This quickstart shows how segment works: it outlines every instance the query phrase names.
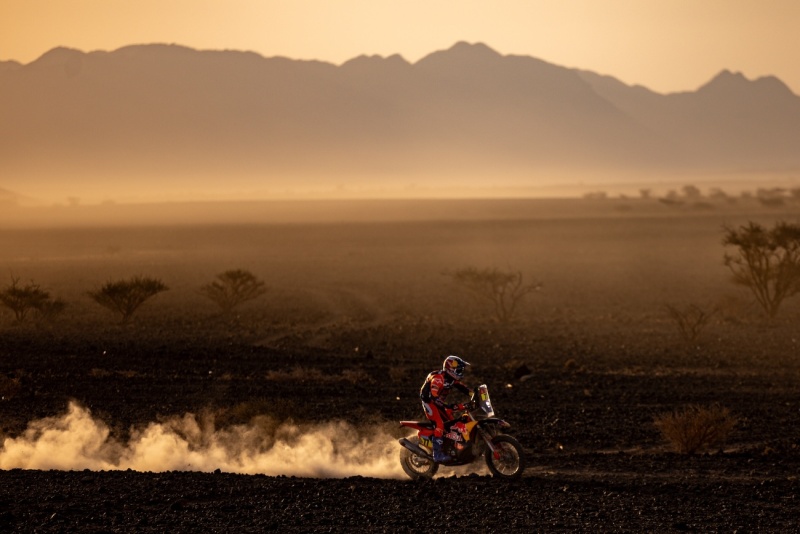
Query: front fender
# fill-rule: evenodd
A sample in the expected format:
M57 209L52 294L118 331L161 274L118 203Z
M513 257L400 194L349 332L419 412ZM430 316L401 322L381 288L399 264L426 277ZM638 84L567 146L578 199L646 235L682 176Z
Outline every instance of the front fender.
M493 417L484 419L478 421L478 427L482 428L496 427L502 429L507 429L511 427L509 423L504 420L497 418Z

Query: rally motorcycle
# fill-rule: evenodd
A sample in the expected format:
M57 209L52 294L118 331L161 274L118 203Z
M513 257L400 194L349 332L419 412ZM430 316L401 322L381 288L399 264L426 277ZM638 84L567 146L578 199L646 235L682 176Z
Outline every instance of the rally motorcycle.
M467 409L459 416L445 423L445 428L443 450L449 454L452 459L441 464L433 461L433 441L435 425L432 421L400 421L401 426L412 428L418 431L416 436L400 439L400 462L405 473L412 479L432 478L441 466L460 466L470 464L483 457L491 473L498 478L515 479L522 475L525 464L521 445L516 439L502 432L511 426L507 422L495 417L486 385L481 385L473 390Z

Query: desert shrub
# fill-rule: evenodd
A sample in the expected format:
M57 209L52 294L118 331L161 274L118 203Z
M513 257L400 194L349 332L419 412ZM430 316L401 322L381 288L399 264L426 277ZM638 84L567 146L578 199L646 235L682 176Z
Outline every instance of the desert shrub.
M200 292L218 305L223 313L229 313L236 307L243 303L261 297L267 290L264 283L247 270L238 269L226 271L217 275L214 281L201 287Z
M784 198L785 189L781 188L758 188L756 192L756 198L763 206L770 207L779 207L784 205L785 196Z
M36 311L44 318L51 319L61 312L66 305L61 299L52 299L50 293L32 281L24 286L19 283L19 278L13 277L11 283L0 292L0 302L13 311L17 323L25 320L31 310Z
M724 261L733 274L733 281L750 289L757 301L769 318L774 318L784 300L800 292L800 225L780 222L770 229L750 221L748 225L737 228L726 227L722 245L736 247L736 254L725 254Z
M676 325L683 340L689 345L694 344L708 324L710 320L716 312L716 310L708 311L694 304L690 304L684 308L680 308L666 303L665 307L670 317Z
M684 201L679 193L674 190L669 190L665 197L659 198L659 202L669 206L676 206L683 205Z
M492 305L495 318L501 322L507 322L513 318L519 304L527 294L541 289L541 283L524 284L522 273L518 271L506 271L495 268L480 269L473 267L467 267L453 271L445 272L456 284L468 290L476 299L488 302Z
M657 416L654 421L661 434L672 446L676 452L683 454L691 454L722 445L737 423L737 419L727 409L715 404L707 407L695 405L691 405L679 410Z
M723 189L716 187L709 189L708 197L714 201L725 202L734 202L736 201L735 197L728 195Z
M136 276L126 280L110 281L97 290L88 292L88 295L100 305L120 315L122 325L126 324L143 303L160 292L168 290L167 286L160 280L147 277Z
M693 185L684 185L681 189L685 198L692 200L696 200L702 198L702 194L701 190L697 187Z

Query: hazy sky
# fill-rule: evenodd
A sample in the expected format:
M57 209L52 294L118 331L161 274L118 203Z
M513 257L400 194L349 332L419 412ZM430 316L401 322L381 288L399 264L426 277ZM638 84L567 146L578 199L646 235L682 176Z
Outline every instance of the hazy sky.
M115 49L124 45L156 42L183 44L194 48L251 50L268 57L277 55L300 59L319 59L339 64L362 53L388 55L398 52L411 62L461 40L486 43L500 53L530 55L562 66L583 68L612 75L629 84L638 83L660 92L696 89L725 67L751 78L773 73L800 94L800 0L289 0L0 0L0 60L31 61L55 46L66 46L86 51Z

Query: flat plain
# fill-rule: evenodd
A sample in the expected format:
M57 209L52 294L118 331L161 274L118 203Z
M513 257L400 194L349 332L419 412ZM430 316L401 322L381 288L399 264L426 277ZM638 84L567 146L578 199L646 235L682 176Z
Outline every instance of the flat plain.
M734 285L724 262L723 229L748 223L799 222L800 206L789 200L781 206L765 206L752 199L667 204L654 199L309 203L293 205L253 203L221 210L163 206L158 210L117 208L115 219L81 208L42 224L10 224L0 231L0 268L11 277L37 282L68 305L55 320L15 323L9 310L0 311L0 429L5 440L0 455L0 524L9 531L192 531L281 529L285 531L410 530L433 524L516 530L681 531L783 531L796 527L800 426L800 298L788 299L774 320L766 320L746 288ZM397 461L398 420L423 417L416 395L423 379L450 353L471 361L468 384L488 383L496 409L525 447L529 466L520 482L506 483L484 474L442 471L432 482L404 481ZM208 439L245 439L238 431L258 429L260 441L248 445L261 454L280 443L298 454L260 469L206 454L201 464L176 449L153 467L128 470L122 460L154 423L170 428L192 452L209 453ZM656 428L653 418L686 406L715 404L729 409L739 422L723 445L692 457L675 453ZM491 306L455 284L448 273L468 266L519 271L527 283L541 282L541 288L526 297L509 323L496 321ZM126 326L86 295L104 282L136 275L158 277L170 288L144 304ZM221 271L245 268L266 282L268 293L224 316L198 289ZM70 432L70 412L105 429L99 449L60 444L67 457L48 462L12 450L36 450L50 430ZM667 309L693 305L712 315L696 341L687 343ZM305 432L330 436L334 451L322 460L299 444ZM174 421L195 421L196 435ZM355 460L340 449L356 449Z

